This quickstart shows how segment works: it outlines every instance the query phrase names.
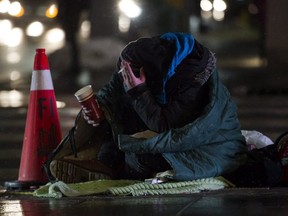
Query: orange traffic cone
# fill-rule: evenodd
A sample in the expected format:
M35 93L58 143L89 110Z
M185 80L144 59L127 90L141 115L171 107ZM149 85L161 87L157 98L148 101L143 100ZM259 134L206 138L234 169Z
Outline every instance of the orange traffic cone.
M45 184L48 180L46 174L42 170L42 165L48 158L49 153L60 143L62 137L59 118L56 104L56 100L49 66L48 59L45 53L45 49L37 49L34 61L34 68L32 75L29 103L24 136L18 181L9 182L5 182L5 187L8 189L27 189Z

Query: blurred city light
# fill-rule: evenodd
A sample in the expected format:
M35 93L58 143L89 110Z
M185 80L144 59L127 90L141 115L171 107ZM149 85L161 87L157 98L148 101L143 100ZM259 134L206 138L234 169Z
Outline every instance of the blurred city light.
M23 102L24 97L22 93L20 91L14 90L10 90L12 91L0 91L0 107L18 107L23 106L24 103Z
M8 12L11 16L20 17L24 15L24 9L20 3L21 2L16 1L14 2L12 2L9 7L9 11Z
M221 12L226 10L227 8L227 7L226 3L222 0L214 0L213 5L214 10Z
M204 11L211 11L213 8L213 4L208 0L201 0L200 5L201 9Z
M56 5L54 4L53 4L46 10L45 15L46 17L51 18L55 18L58 14L58 9Z
M62 101L56 101L56 106L58 109L65 108L66 107L66 103Z
M7 62L12 63L12 64L19 63L21 59L20 55L18 54L20 53L14 52L9 52L7 56L6 55Z
M219 21L220 21L224 20L225 14L225 10L227 9L227 5L225 1L223 0L213 0L213 4L210 0L201 0L200 5L201 10L201 14L202 18L207 19L207 20L213 17L214 20Z
M123 33L128 32L130 27L131 21L132 20L128 17L124 15L120 14L118 19L118 23L119 31Z
M33 21L35 22L30 23L26 29L26 35L29 36L34 37L38 37L42 35L44 31L44 27L42 23L38 21Z
M81 23L80 30L80 34L82 38L88 38L90 36L91 28L91 22L87 20L85 20Z
M5 36L6 36L5 39L4 43L8 46L11 47L15 47L21 44L23 40L23 33L22 29L18 28L15 28L11 29L11 31L6 33Z
M65 37L65 34L63 30L59 28L54 28L49 30L48 30L45 35L45 40L47 40L47 42L54 43L58 43L63 41Z
M139 16L142 12L142 10L134 1L130 0L121 0L118 5L120 10L127 16L130 18L135 18Z
M222 11L213 10L213 17L216 21L220 21L224 20L225 14L225 13L226 12Z
M1 1L0 2L0 13L8 13L10 5L10 1L8 0L3 0Z
M16 71L12 71L10 74L10 80L13 81L19 80L21 77L21 73L20 72L15 70Z
M0 20L0 44L4 44L5 46L5 42L7 37L7 33L10 32L13 26L11 21L7 19L3 20Z

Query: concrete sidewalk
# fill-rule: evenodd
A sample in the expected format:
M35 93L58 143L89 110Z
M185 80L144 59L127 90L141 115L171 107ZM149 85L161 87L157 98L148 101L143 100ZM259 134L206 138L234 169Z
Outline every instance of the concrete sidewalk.
M222 190L183 195L148 196L136 197L125 196L123 197L99 196L87 196L71 198L64 197L60 199L44 198L37 198L30 195L18 194L13 194L0 191L0 215L29 215L33 216L58 215L67 215L71 216L78 215L83 215L88 216L93 215L110 216L115 215L119 216L130 215L136 216L141 215L155 215L176 216L193 215L222 216L226 215L241 216L245 215L278 216L287 215L288 209L287 203L288 201L288 188L260 188L258 189L252 188L234 189L226 189Z

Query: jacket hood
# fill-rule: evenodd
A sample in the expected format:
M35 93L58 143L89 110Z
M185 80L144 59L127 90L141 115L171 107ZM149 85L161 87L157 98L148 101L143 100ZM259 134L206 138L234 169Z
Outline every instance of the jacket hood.
M166 91L166 84L169 79L176 73L176 68L186 56L192 52L194 45L194 38L191 34L181 33L166 33L162 35L149 38L139 38L138 40L130 42L123 50L121 53L120 61L123 59L130 62L133 71L136 76L139 76L139 72L141 67L143 67L145 72L146 78L146 83L156 97L157 101L162 104L167 104ZM118 62L118 66L121 64Z

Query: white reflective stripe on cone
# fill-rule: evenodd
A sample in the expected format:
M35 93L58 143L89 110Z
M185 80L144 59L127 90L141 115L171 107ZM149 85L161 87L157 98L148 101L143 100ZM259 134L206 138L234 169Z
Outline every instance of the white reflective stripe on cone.
M53 85L50 70L34 70L32 73L31 89L29 90L54 90Z

